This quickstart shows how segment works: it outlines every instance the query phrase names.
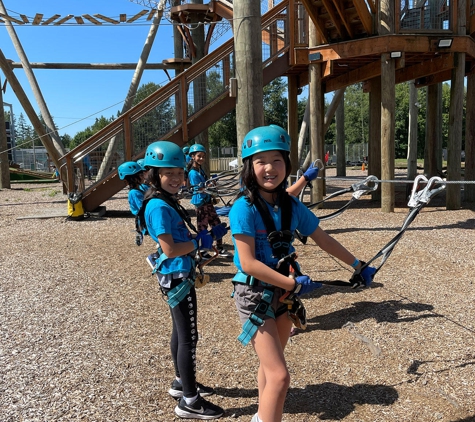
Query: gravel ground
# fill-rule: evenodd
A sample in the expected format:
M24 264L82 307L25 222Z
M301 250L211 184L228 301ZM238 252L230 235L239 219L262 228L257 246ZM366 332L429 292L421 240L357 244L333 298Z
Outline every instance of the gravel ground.
M144 257L154 249L149 238L140 248L134 245L133 222L128 210L126 189L105 203L107 211L104 217L91 217L82 221L68 221L64 218L24 218L66 212L67 206L59 184L15 184L11 190L0 190L1 267L0 272L0 421L176 421L173 411L176 403L167 393L173 374L169 349L170 315ZM298 244L299 260L304 271L326 285L304 299L308 317L308 329L293 336L285 352L292 377L283 417L284 422L326 421L475 421L475 334L474 281L475 218L473 204L458 211L445 211L443 193L422 210L399 242L370 289L354 290L335 285L335 280L347 281L352 274L315 246ZM251 347L243 347L235 340L241 331L232 299L230 280L235 271L231 260L220 259L206 268L212 281L198 292L199 310L198 381L214 387L218 394L210 399L227 411L221 420L248 422L257 409L256 371L258 362ZM407 214L405 195L398 193L395 213L383 213L364 196L340 216L320 225L362 259L372 258L398 231ZM341 206L349 197L337 197L315 213L320 216ZM341 181L331 185L335 190L349 184ZM231 248L229 234L224 241Z

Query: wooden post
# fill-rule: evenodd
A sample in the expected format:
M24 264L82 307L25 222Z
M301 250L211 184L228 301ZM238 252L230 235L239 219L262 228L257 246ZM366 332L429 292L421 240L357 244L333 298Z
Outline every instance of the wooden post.
M462 126L464 87L465 65L465 53L454 53L454 67L452 71L450 94L449 119L449 129L447 155L447 181L461 181L461 157L462 135ZM461 204L461 184L448 184L446 188L447 192L446 197L446 206L448 210L456 210L460 208ZM456 32L459 35L466 35L465 19L466 13L466 0L459 0L457 4L458 25Z
M395 142L394 138L395 134L395 61L391 58L389 53L384 53L381 57L381 176L383 180L394 180L395 174ZM395 26L394 20L395 4L395 0L381 0L380 7L380 22L379 35L393 34ZM395 204L395 192L394 183L384 182L381 189L381 212L393 212Z
M4 115L3 98L3 92L1 88L2 84L0 79L0 136L0 189L11 189L9 167L7 137Z
M234 21L233 25L234 33L235 64L237 81L236 116L236 123L238 146L238 158L240 161L242 143L245 135L253 128L264 125L263 94L262 49L261 19L260 2L253 0L242 0L234 3Z
M292 75L288 77L288 132L290 136L291 140L291 145L290 158L293 171L291 172L295 175L300 166L298 150L298 87L298 76Z
M368 158L368 174L373 175L379 179L381 179L381 77L379 76L370 80L369 105L369 125ZM381 188L371 193L372 200L379 201L381 200Z
M475 182L475 73L472 73L467 76L467 89L466 112L466 123L465 146L465 165L464 180L467 181ZM468 202L475 202L475 184L465 184L464 189L464 200Z
M344 95L340 101L336 110L336 135L337 157L336 163L337 177L346 177L346 162L345 137L344 122L345 112Z
M419 107L417 105L417 90L415 86L415 81L413 80L409 82L409 130L407 156L407 179L412 180L416 177L417 173L417 120Z
M312 162L318 158L323 160L324 156L324 92L322 86L322 68L320 63L310 63L309 68L309 90L310 112L310 122L309 126L310 132L310 153ZM323 199L325 192L324 179L318 178L312 185L311 198L312 202L317 202ZM318 41L317 32L314 24L310 21L309 42L309 46L316 46ZM324 170L319 176L325 176Z
M441 122L439 118L440 111L442 107L440 91L441 87L440 84L435 84L427 87L426 106L426 132L424 158L424 173L428 178L438 175L438 150L437 146L440 144L439 139L441 136Z
M27 78L30 84L33 93L35 97L40 110L41 115L46 126L47 132L50 136L53 143L54 147L58 152L60 156L63 156L66 152L55 126L39 86L35 76L30 66L29 61L12 24L7 18L4 23L17 53L21 61ZM7 16L7 12L3 4L2 0L0 0L0 12Z

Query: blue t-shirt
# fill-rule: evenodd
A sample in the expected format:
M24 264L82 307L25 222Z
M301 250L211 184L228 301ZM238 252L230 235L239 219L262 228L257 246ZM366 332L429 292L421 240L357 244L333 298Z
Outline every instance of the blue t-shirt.
M272 268L276 266L278 259L272 257L272 252L269 241L267 239L268 234L263 220L259 212L255 206L248 203L245 197L240 197L233 205L229 214L230 227L235 251L234 258L234 263L240 272L243 272L240 262L238 251L236 247L234 236L240 234L253 237L255 240L255 256L257 260ZM317 228L319 224L319 219L303 204L297 198L291 197L292 203L292 213L290 229L293 233L297 228L302 235L307 236L311 235ZM274 221L275 226L277 230L281 230L281 215L282 211L279 207L277 212L266 202L267 206ZM289 249L289 254L293 252L295 249L292 244Z
M147 203L144 216L149 234L153 240L159 243L158 236L165 234L171 234L174 242L179 243L188 242L192 239L191 234L183 220L176 210L164 201L158 198L153 198ZM166 259L158 270L162 274L166 274L190 272L192 265L192 259L189 255L185 255Z
M142 205L143 201L144 195L149 186L145 184L141 184L139 188L139 189L134 188L129 191L128 198L130 210L131 211L133 215L137 215Z
M190 186L198 188L203 187L207 179L205 173L200 169L198 170L192 167L189 172L188 175ZM190 202L197 207L201 206L209 202L211 198L209 194L205 193L194 193Z

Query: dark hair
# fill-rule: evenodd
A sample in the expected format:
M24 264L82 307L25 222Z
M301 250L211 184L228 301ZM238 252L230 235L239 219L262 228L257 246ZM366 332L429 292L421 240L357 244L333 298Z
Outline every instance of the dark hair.
M237 199L242 196L246 196L251 204L254 203L259 187L256 181L256 177L252 163L252 156L251 156L243 160L243 166L240 174L241 190L235 199ZM286 189L286 185L287 179L291 173L292 168L290 160L289 153L282 151L278 150L281 154L284 160L286 168L286 174L284 179L280 186L276 189L274 193L278 195L281 191Z
M138 189L142 183L142 178L143 171L138 172L132 175L127 175L123 178L127 181L129 188L130 189Z
M145 200L151 197L155 196L162 191L159 173L160 168L156 167L151 167L149 171L147 171L146 176L146 183L150 188L145 192L144 199Z

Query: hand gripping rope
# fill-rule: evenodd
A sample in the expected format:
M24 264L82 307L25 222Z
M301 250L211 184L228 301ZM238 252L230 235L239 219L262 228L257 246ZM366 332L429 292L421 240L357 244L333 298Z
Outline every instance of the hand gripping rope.
M418 175L414 181L412 193L408 202L409 212L399 232L372 258L363 264L360 269L360 273L366 267L380 258L380 261L378 265L373 265L376 269L374 275L379 271L391 254L394 248L401 238L408 227L419 213L421 209L429 203L432 198L445 189L446 186L444 180L439 177L433 177L428 180L424 175ZM364 284L360 274L353 274L350 283L352 288L357 288ZM427 185L422 189L418 191L419 185L425 183Z

